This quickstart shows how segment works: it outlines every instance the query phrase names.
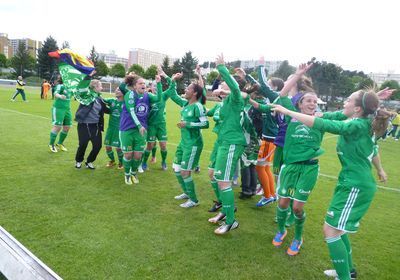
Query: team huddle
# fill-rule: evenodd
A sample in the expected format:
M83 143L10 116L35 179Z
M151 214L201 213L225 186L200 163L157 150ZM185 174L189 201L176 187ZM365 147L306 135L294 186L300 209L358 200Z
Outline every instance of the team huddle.
M96 96L90 104L80 104L75 116L78 123L79 146L76 155L76 169L85 164L87 168L94 169L93 163L101 149L105 112L110 115L104 142L109 159L108 168L115 165L124 170L124 182L128 185L139 183L138 169L147 169L147 162L157 140L160 144L162 169L167 171L167 131L165 111L166 103L169 99L181 108L180 121L177 126L181 133L181 138L175 152L172 169L183 192L174 198L185 201L179 207L192 208L199 204L192 173L198 166L204 144L201 130L209 127L209 116L215 123L213 131L217 136L209 161L208 174L216 200L209 211L216 214L207 221L216 225L215 234L222 235L240 227L235 215L236 210L232 185L235 175L240 169L242 185L241 199L255 196L257 183L261 184L263 195L256 205L261 207L277 201L276 221L277 227L276 235L271 237L273 246L279 247L283 244L289 224L294 223L294 237L286 253L292 256L298 255L303 243L303 230L306 218L305 205L317 182L319 170L319 158L324 152L320 145L326 132L338 135L337 152L342 167L336 187L325 217L324 232L334 270L327 270L324 274L341 279L354 279L358 276L352 262L352 251L348 235L357 231L360 221L367 211L376 191L376 184L371 172L372 164L376 169L380 179L386 182L387 176L381 165L376 143L376 139L385 133L390 114L379 108L379 100L389 97L393 91L386 89L376 93L370 89L356 91L346 100L342 111L321 113L316 111L318 99L311 81L305 74L312 66L312 62L300 65L295 74L291 75L285 82L277 78L267 78L263 60L257 70L258 80L239 68L233 76L225 65L224 59L221 54L216 61L219 76L212 85L212 97L221 100L209 109L205 107L207 92L199 67L195 68L198 79L188 84L182 97L177 92L177 81L182 78L182 73L175 73L169 78L159 66L155 79L156 87L147 87L144 78L130 72L115 91L115 98L105 99L100 96L101 82L87 76L87 91L82 90L77 94ZM60 76L55 91L55 99L52 109L52 129L50 135L49 147L52 152L65 151L64 141L72 124L70 101L73 94L64 84ZM84 163L84 156L89 140L94 147ZM114 154L113 147L117 151L118 164ZM162 78L167 82L163 89Z

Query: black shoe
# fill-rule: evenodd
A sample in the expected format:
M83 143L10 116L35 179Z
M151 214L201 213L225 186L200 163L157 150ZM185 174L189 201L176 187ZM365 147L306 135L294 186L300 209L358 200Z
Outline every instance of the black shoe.
M350 277L352 280L357 278L357 273L355 269L352 269L350 272Z
M242 192L240 192L239 197L239 199L244 199L242 200L247 199L248 199L252 197L252 195L250 194L246 194Z
M214 205L207 211L210 212L216 212L222 207L222 203L217 201L214 201Z

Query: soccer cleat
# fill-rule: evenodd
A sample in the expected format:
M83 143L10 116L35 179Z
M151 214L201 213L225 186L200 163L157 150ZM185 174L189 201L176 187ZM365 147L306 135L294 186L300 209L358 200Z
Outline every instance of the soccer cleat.
M214 201L214 203L212 207L207 211L209 212L217 212L222 206L222 202L216 201Z
M142 163L142 165L141 166L143 171L147 171L148 169L147 163Z
M272 244L276 247L280 247L283 242L283 241L287 234L287 230L285 230L284 233L282 233L278 232L273 239Z
M55 153L59 152L58 151L55 146L56 145L49 145L49 148L51 152Z
M193 200L188 199L187 201L179 205L180 207L185 208L191 208L199 205L199 203L197 202L191 201Z
M182 194L175 196L174 199L179 200L189 199L188 195L186 193L182 193Z
M330 270L326 270L325 269L324 274L329 277L336 278L337 280L338 275L336 271L337 270L332 269ZM350 272L350 279L353 280L357 279L357 273L355 269L352 269Z
M157 159L156 161L156 157L152 157L150 162L152 163L156 163Z
M239 227L239 223L236 220L232 223L234 224L229 225L224 222L222 225L215 230L214 233L218 235L222 235L228 233L230 231Z
M82 162L76 162L75 167L75 168L80 169L82 166Z
M106 164L106 167L110 168L111 167L115 166L115 161L112 160L110 161Z
M118 167L117 169L121 170L125 168L124 167L122 163L120 163L119 162Z
M85 162L86 168L93 170L95 169L95 168L92 162Z
M136 170L140 173L144 173L144 171L141 164L140 166L139 164L138 170Z
M196 173L200 173L200 168L201 167L197 166L194 171Z
M208 218L208 222L215 224L216 224L221 221L225 219L226 217L227 216L223 213L221 212L219 213L215 216L209 219Z
M62 144L56 144L56 146L62 151L66 151L64 152L68 151L66 147Z
M132 180L130 175L125 175L125 184L130 185L132 185Z
M10 101L15 102L15 99L11 99Z
M167 166L166 162L163 162L161 165L161 167L163 171L167 170Z
M303 242L303 239L301 239L301 241L294 239L291 244L290 246L287 250L287 254L291 256L296 256L299 252Z
M256 206L259 207L265 206L275 201L274 197L267 198L263 196L257 203Z
M131 174L131 179L134 184L138 184L139 183L139 179L138 179L136 174Z

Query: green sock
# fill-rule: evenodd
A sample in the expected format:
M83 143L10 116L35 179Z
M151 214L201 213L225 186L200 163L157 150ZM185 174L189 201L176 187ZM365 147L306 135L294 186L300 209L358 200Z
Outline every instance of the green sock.
M175 172L175 175L184 193L187 193L185 184L180 172Z
M123 163L125 174L126 175L130 175L131 165L131 161L133 160L129 159L131 160L127 160L124 156L123 158Z
M109 157L111 161L115 161L114 154L113 150L112 150L107 151L106 149L106 153L108 157Z
M351 245L348 234L344 234L340 236L346 248L346 249L348 256L348 260L349 270L352 271L354 269L352 259L352 250Z
M327 243L331 259L332 262L340 280L350 280L350 272L348 262L348 256L345 244L344 243L340 236L338 237L334 237L325 239Z
M220 194L223 206L223 210L226 215L226 224L230 225L233 224L234 220L235 220L234 207L234 193L231 187L229 187L225 189L220 191Z
M146 164L150 154L150 151L146 149L145 150L143 154L143 163L145 163Z
M290 206L288 210L287 221L286 223L289 225L292 225L295 221L295 215L293 209L293 200L290 201Z
M278 229L280 233L283 233L285 230L285 226L286 220L288 213L288 209L290 208L282 209L278 206L277 208L277 212L276 216L277 216Z
M50 140L49 145L54 145L55 141L57 137L57 133L50 132Z
M136 173L138 169L138 168L142 161L140 160L142 159L136 160L138 159L133 158L131 164L131 173L134 172L132 173Z
M195 191L195 186L193 180L191 176L187 176L189 177L183 178L183 179L185 186L186 192L189 197L192 201L197 203L198 201Z
M58 144L63 144L64 141L68 134L68 132L62 131L61 130L59 139Z
M220 193L218 186L218 182L215 180L211 180L211 185L212 187L218 202L221 202Z
M151 151L152 157L155 157L156 155L157 147L155 144Z
M301 241L303 229L306 217L304 210L300 216L294 215L295 217L295 234L294 239Z
M118 159L120 164L123 163L123 153L124 152L120 151L117 150Z
M166 163L167 151L167 150L161 150L161 156L163 164L165 161Z

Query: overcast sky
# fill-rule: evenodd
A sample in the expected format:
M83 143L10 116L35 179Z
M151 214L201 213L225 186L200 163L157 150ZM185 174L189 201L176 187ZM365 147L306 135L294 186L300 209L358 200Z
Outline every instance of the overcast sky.
M132 1L126 0L98 1L74 0L0 0L0 33L7 33L11 39L18 38L29 38L43 41L50 35L57 40L60 47L63 41L69 41L72 50L88 55L93 44L98 52L108 52L113 49L119 56L128 58L129 48L142 48L167 54L172 57L180 58L189 50L202 62L206 60L214 60L217 54L223 52L227 60L257 59L262 55L267 60L289 60L290 64L295 65L312 57L337 64L348 70L357 70L367 72L400 72L399 18L400 12L395 0L338 0L334 1L322 0L277 0L273 1L257 0L204 0L198 1L170 0Z

